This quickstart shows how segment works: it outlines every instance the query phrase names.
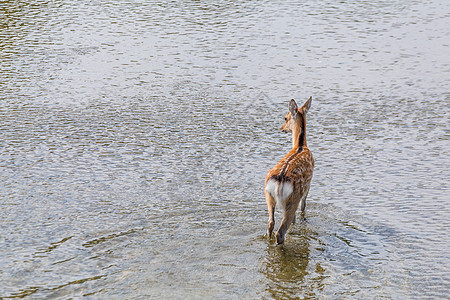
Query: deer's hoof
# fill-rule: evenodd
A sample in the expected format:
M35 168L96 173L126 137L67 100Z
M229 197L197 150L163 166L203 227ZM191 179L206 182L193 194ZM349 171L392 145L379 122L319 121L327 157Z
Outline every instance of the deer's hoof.
M280 245L284 243L284 236L281 236L283 235L277 233L276 236L277 245Z

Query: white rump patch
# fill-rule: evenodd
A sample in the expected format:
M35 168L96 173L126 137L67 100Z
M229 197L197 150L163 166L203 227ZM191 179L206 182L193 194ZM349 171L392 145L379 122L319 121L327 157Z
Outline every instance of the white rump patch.
M285 203L288 197L292 194L293 190L293 184L290 182L280 182L274 179L269 179L267 182L266 186L266 190L275 200L278 206L284 209L285 207Z

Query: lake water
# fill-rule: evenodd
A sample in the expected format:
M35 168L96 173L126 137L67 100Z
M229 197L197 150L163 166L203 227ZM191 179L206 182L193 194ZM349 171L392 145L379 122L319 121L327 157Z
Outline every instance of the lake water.
M447 298L450 287L450 160L450 2L446 0L418 1L163 1L3 0L0 9L0 298L178 299L430 299ZM310 96L314 97L308 117L307 138L317 164L307 202L306 220L292 225L284 246L276 246L264 237L268 216L263 191L266 172L291 149L291 137L279 131L291 97L302 103ZM276 212L277 228L282 214Z

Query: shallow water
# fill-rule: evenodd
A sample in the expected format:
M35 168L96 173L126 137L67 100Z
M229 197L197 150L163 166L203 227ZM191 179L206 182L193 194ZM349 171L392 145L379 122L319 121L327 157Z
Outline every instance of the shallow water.
M449 143L450 4L446 1L360 1L356 3L324 1L293 2L253 1L204 3L196 1L160 3L145 1L3 1L0 5L0 234L0 298L72 298L86 296L97 298L212 298L218 299L360 298L448 298L450 275ZM268 219L263 191L265 173L289 150L290 137L279 131L290 98L303 102L310 96L314 98L308 117L308 144L315 157L316 167L307 204L306 221L298 222L290 230L284 246L278 247L264 237Z

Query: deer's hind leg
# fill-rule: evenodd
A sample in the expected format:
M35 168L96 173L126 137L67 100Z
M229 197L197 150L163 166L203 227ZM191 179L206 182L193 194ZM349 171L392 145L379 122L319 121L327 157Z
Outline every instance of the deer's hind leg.
M279 228L276 234L277 243L278 245L283 244L285 239L286 233L290 226L295 220L295 215L299 204L297 200L296 202L295 199L292 195L291 197L287 202L284 211L284 215Z
M265 195L268 208L269 216L268 226L268 230L267 232L268 238L271 238L275 223L274 217L275 207L276 203L273 197L266 191L265 190Z

